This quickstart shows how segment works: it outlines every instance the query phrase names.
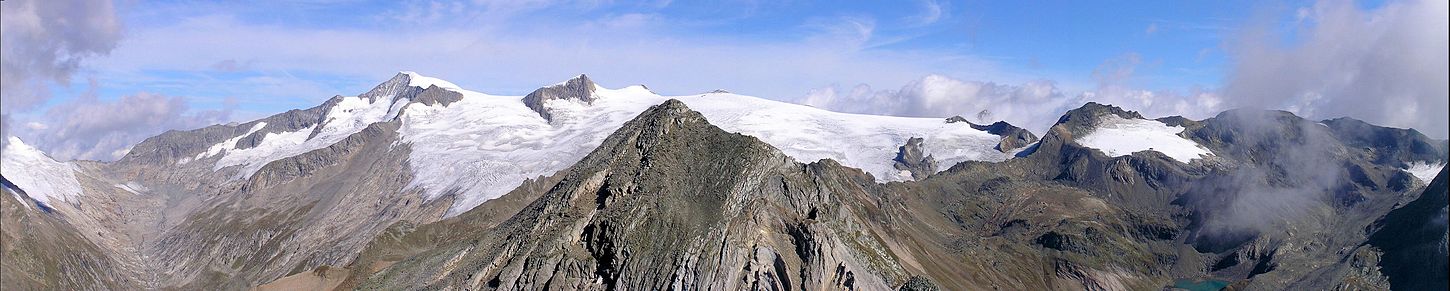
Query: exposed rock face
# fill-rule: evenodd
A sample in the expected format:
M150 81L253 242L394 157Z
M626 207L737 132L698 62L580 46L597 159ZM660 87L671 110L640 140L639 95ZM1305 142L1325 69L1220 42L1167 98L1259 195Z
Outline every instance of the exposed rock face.
M441 105L446 106L463 98L462 94L452 90L448 90L437 86L431 86L420 93L411 101L429 105Z
M1450 169L1443 169L1436 177L1419 198L1391 212L1374 225L1379 228L1370 238L1369 244L1382 250L1384 254L1378 265L1381 272L1389 279L1389 286L1397 290L1445 290L1450 288L1450 250L1446 250L1448 240L1446 222L1450 191L1447 187L1447 173Z
M394 145L397 125L395 121L376 124L330 147L273 162L247 180L241 182L222 196L209 200L181 219L182 223L160 234L159 240L146 250L154 261L165 263L158 266L160 286L193 289L219 288L244 289L288 275L326 265L344 265L377 234L397 220L407 220L425 222L437 219L448 205L448 198L425 203L417 191L402 191L411 175L406 169L407 145Z
M114 252L94 243L74 226L53 215L51 210L35 211L39 204L33 202L24 190L16 188L10 181L0 177L0 227L0 265L0 289L13 290L115 289L128 289L139 285L135 271L122 266L122 262L113 256Z
M901 146L897 155L894 159L895 163L893 166L898 170L909 171L914 179L919 180L937 172L937 162L929 155L923 156L924 150L920 147L924 139L914 137L909 139L906 144Z
M563 83L538 89L524 97L523 101L528 107L536 112L546 120L553 120L552 115L545 106L545 102L551 100L576 100L587 103L592 103L595 99L593 95L597 87L587 76L582 74Z
M1027 146L1038 141L1038 137L1029 131L1012 125L1002 121L998 121L990 125L979 125L968 122L972 127L996 135L1004 137L996 148L998 151L1007 152Z
M1003 140L994 148L1005 153L1017 149L1022 148L1038 141L1038 137L1029 131L1012 125L1003 121L998 121L988 125L981 125L970 122L966 118L959 116L954 116L946 119L946 123L965 123L975 129L985 131L991 134L1002 136Z

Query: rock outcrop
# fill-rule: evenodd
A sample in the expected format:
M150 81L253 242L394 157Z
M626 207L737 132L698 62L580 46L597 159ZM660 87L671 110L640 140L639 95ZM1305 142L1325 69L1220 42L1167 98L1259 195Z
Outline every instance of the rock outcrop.
M922 147L923 138L912 137L907 142L899 148L897 156L894 158L895 164L893 165L896 169L909 172L912 178L918 180L923 179L932 174L936 173L937 167L937 162L929 155L924 156L924 151Z

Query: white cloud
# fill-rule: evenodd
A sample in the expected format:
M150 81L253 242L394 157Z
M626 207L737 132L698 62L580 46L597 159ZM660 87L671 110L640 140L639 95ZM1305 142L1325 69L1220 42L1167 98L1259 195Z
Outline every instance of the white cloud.
M14 120L12 114L36 108L51 98L50 86L54 84L67 85L84 60L109 53L116 45L121 33L121 28L111 1L72 1L64 0L42 1L14 0L4 2L0 14L0 57L0 92L0 137L10 134L10 125ZM8 139L0 139L1 146Z
M1063 92L1053 81L1040 80L1014 85L975 81L965 81L939 75L930 75L908 83L897 90L876 90L865 84L857 85L848 89L837 86L818 88L793 102L844 112L906 116L939 117L962 116L973 122L988 123L1001 120L1041 134L1065 112L1090 101L1110 104L1137 111L1150 118L1178 115L1196 119L1209 117L1221 110L1222 100L1214 93L1198 90L1186 94L1142 90L1113 85L1075 94Z
M171 129L189 129L226 122L231 114L231 109L191 111L185 98L143 93L127 96L115 101L101 101L90 93L50 108L40 121L29 121L26 128L17 129L16 135L45 151L58 160L82 159L93 160L112 160L120 157L117 153L123 154L134 144L146 138Z
M30 122L27 122L25 125L27 129L32 130L44 130L48 129L48 126L43 123L37 122L32 122L34 121Z
M1246 27L1239 39L1227 44L1226 50L1235 62L1223 90L1229 105L1268 108L1284 108L1312 118L1353 117L1380 125L1417 128L1431 137L1444 138L1450 135L1446 117L1450 106L1450 58L1446 52L1450 50L1449 5L1442 0L1391 2L1372 10L1365 10L1348 1L1322 1L1310 7L1297 10L1289 37L1277 26L1269 24ZM1284 39L1293 39L1287 46Z

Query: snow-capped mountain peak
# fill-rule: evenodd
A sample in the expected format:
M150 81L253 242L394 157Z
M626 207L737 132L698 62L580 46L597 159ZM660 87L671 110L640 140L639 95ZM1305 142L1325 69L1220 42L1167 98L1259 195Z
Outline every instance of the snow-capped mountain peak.
M82 189L76 177L74 167L69 163L56 161L40 150L26 144L20 138L11 136L0 158L0 173L28 194L34 200L46 205L59 201L71 201L82 194Z
M412 71L402 71L394 78L403 77L407 77L407 85L425 89L431 86L435 86L447 89L460 89L462 88L450 82L441 79L425 76Z
M588 104L592 104L596 98L595 93L602 88L595 84L587 75L581 74L573 78L550 86L538 89L523 97L522 102L546 120L553 121L553 114L546 103L555 100L574 100Z

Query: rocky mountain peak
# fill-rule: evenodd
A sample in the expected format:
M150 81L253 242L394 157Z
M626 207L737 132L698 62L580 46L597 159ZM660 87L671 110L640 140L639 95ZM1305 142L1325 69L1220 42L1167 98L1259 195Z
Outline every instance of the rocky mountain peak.
M1066 125L1071 129L1088 128L1096 124L1099 118L1103 117L1110 114L1115 115L1124 119L1146 119L1137 112L1125 110L1117 106L1102 104L1094 102L1089 102L1078 108L1068 111L1057 121L1056 125Z
M358 96L370 101L385 97L389 98L393 101L404 99L416 100L419 94L428 89L433 88L439 88L437 90L461 90L461 87L447 81L440 79L421 75L415 72L407 71L403 71L398 73L390 79L379 84L367 92ZM452 101L442 103L447 103Z
M412 95L422 91L424 88L417 88L409 86L416 74L409 72L400 72L390 79L379 84L365 93L358 96L369 100L374 100L381 97L391 97L395 98L405 95Z
M552 115L544 105L545 101L558 99L571 100L578 100L587 103L591 103L596 99L595 92L598 87L587 75L581 74L576 77L560 83L538 89L525 96L523 100L526 106L538 113L542 117L548 120L552 121Z

